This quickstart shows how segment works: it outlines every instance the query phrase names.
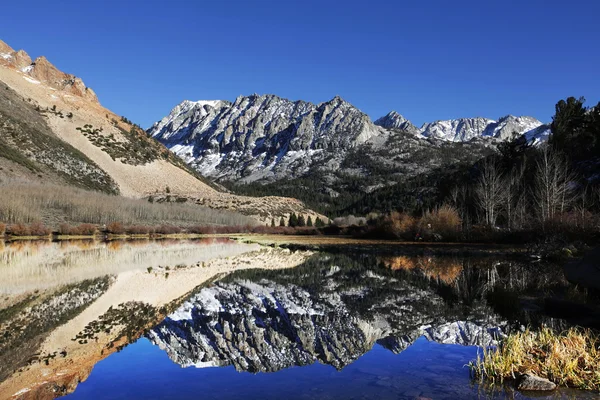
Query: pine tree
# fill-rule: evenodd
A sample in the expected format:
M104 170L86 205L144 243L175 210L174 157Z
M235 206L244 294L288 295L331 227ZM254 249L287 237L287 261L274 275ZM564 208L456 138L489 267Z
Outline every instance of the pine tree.
M306 226L306 223L303 215L300 215L297 220L297 225L298 227L302 227Z
M283 217L280 218L279 226L281 227L285 227L285 221Z
M271 223L271 227L275 227L275 222L274 218L272 218Z
M291 227L296 227L298 224L298 219L295 213L292 213L290 216L288 223L288 226Z
M308 216L308 217L306 225L308 227L313 227L313 224L311 216Z
M318 217L317 217L315 221L315 226L318 228L320 228L324 226L324 224L322 220Z

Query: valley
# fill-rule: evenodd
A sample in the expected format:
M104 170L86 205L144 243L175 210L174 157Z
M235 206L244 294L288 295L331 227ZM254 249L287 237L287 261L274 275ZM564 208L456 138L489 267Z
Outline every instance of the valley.
M416 26L409 7L343 4L294 7L247 3L209 3L147 4L144 17L126 1L115 8L104 5L90 13L52 4L52 34L39 35L40 21L29 23L15 43L49 55L33 57L0 40L0 398L15 400L67 398L188 399L363 399L596 398L600 392L600 103L573 96L596 86L584 61L569 75L564 64L581 58L548 53L539 21L550 5L515 24L515 11L506 7L501 28L492 30L497 9L463 24L465 7L437 4L447 29L423 29L439 17L429 9ZM509 49L502 40L487 48L480 42L519 33ZM572 38L577 29L562 25L555 31ZM572 49L594 35L582 35L565 48ZM518 29L537 24L536 35ZM49 58L66 70L79 71L82 77L61 71ZM503 57L490 57L490 49L502 50ZM377 21L364 25L374 9ZM14 23L10 12L2 26ZM341 23L351 9L355 17ZM30 6L32 16L42 8Z

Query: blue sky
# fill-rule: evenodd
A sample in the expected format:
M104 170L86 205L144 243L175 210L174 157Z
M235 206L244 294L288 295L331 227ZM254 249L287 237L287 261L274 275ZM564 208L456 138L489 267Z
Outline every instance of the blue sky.
M156 1L152 0L58 1L30 1L3 2L0 29L0 38L16 49L23 48L33 57L44 55L60 69L78 75L96 91L103 105L145 127L166 115L173 106L185 99L234 99L239 95L273 93L286 98L322 102L339 94L375 119L394 109L417 124L438 119L477 116L496 118L508 114L531 115L545 121L550 120L556 101L567 96L586 96L588 106L600 101L600 22L600 0L571 2L548 0L495 1L491 0L465 1L325 1L248 1Z

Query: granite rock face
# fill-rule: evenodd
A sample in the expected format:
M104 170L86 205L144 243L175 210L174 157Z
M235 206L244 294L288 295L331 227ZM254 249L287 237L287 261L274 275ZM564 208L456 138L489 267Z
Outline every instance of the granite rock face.
M531 117L506 116L496 121L484 118L466 118L428 123L419 128L394 110L373 123L367 115L338 96L329 101L317 104L299 100L293 101L273 95L256 95L240 96L233 102L219 100L207 101L185 101L173 108L169 115L157 122L148 130L148 134L164 144L202 174L221 182L248 183L254 182L267 183L304 177L320 180L330 187L350 176L362 177L378 181L370 186L385 186L391 182L388 176L401 172L403 177L409 177L425 168L434 169L444 157L452 153L459 163L473 153L478 153L502 141L514 138L512 133L533 135L532 130L543 124ZM363 165L355 166L357 158L375 168L367 171ZM393 155L410 150L409 156L397 157ZM463 147L451 146L465 143ZM473 152L473 145L480 149Z

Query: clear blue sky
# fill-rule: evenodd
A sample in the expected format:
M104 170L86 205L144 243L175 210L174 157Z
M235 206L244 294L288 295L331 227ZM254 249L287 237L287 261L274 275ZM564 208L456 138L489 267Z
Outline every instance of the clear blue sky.
M600 0L585 0L574 2L549 0L493 1L423 1L320 1L306 0L252 1L156 0L54 1L3 1L0 28L0 38L16 49L23 48L33 57L44 55L62 70L78 75L97 92L103 105L145 127L166 115L173 106L185 99L234 99L239 95L274 93L286 98L322 102L339 94L375 119L394 109L418 125L430 120L477 116L496 118L508 114L531 115L545 121L550 119L556 101L567 96L586 96L588 106L600 101Z

